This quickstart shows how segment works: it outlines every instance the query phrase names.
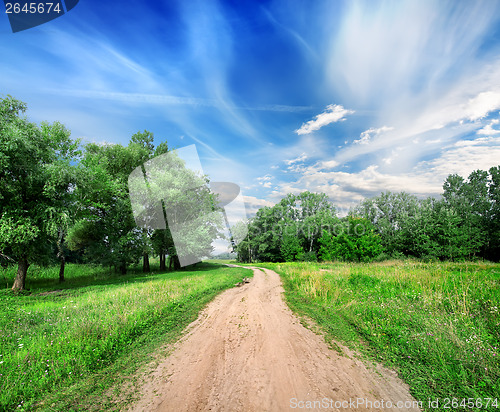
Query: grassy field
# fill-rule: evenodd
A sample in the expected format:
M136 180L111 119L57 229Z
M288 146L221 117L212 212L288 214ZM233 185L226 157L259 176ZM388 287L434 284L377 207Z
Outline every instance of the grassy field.
M392 261L372 264L338 263L322 264L304 263L264 264L281 275L288 304L296 312L314 319L330 337L359 351L366 356L398 370L401 377L408 383L415 398L427 402L429 398L467 398L498 398L500 409L500 265L487 263L423 263L411 261ZM487 409L483 406L480 410L499 410L491 406Z
M218 293L252 274L246 269L228 268L216 263L203 263L191 270L159 274L154 272L145 276L137 269L127 276L111 275L108 270L87 265L67 265L66 282L58 284L58 267L48 268L30 267L27 280L28 293L15 295L8 288L0 290L0 411L116 410L129 401L133 393L116 393L138 369L152 360L158 349L178 338L185 327L197 317L200 310ZM11 286L15 268L0 269L0 277L6 286Z

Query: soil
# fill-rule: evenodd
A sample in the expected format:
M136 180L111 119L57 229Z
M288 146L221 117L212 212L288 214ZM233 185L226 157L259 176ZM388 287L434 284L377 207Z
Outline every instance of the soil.
M254 412L299 410L360 411L418 411L407 385L398 378L396 373L378 365L367 365L361 361L348 349L337 343L332 345L342 349L342 354L330 348L323 337L306 328L287 306L282 298L283 290L279 275L272 270L252 268L254 276L249 282L222 293L208 305L168 356L161 360L152 372L144 376L141 384L139 401L129 406L129 411L187 411L235 411Z

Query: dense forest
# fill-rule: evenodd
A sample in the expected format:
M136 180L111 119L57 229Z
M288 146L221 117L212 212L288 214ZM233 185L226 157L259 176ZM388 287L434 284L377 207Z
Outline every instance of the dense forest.
M345 217L337 217L335 208L326 195L307 192L296 195L290 194L274 206L261 208L253 219L248 222L248 236L237 246L238 258L242 262L261 261L351 261L366 262L391 258L413 257L422 259L457 260L485 259L498 261L500 257L500 166L495 166L486 171L481 170L473 171L467 179L455 174L449 175L443 185L443 193L440 199L429 197L423 200L405 192L397 193L385 192L373 198L364 200Z
M153 134L147 131L135 133L127 145L86 143L72 139L68 130L60 122L35 124L25 116L26 104L8 95L0 101L0 264L18 266L13 289L22 291L30 264L60 263L59 279L63 282L65 262L91 262L110 267L123 274L130 265L143 261L143 271L148 272L150 255L160 256L160 270L165 270L168 262L171 268L180 269L179 260L169 228L159 229L138 226L134 216L129 195L128 179L132 172L154 158L170 152L166 141L154 146ZM500 256L500 167L492 167L488 171L476 170L466 179L457 175L450 175L443 184L443 197L422 199L407 193L385 193L362 202L345 217L338 217L335 207L325 194L305 192L298 195L289 194L276 205L259 209L255 217L232 228L233 236L240 230L248 230L248 235L234 248L241 262L268 261L368 261L409 256L426 259L484 259L497 260ZM199 257L208 256L212 251L211 241L220 235L221 226L214 225L208 231L206 227L190 228L193 236L187 242L190 253ZM183 185L192 189L194 177L178 174L172 184L179 193L183 193ZM204 187L212 211L217 209L217 199L208 189L206 176L199 176L199 185ZM183 198L182 209L188 208L189 200ZM193 196L191 202L200 203L200 197Z
M13 290L23 290L30 263L43 264L60 263L59 279L64 282L65 262L89 262L111 267L124 274L129 266L143 261L143 271L149 272L149 255L154 254L160 258L160 269L165 271L168 257L170 266L176 269L181 267L169 228L159 229L138 226L135 220L129 195L129 175L137 168L143 167L144 163L170 151L165 141L155 147L153 134L147 131L137 133L132 136L128 145L86 143L72 139L68 130L60 122L35 124L25 117L26 104L8 95L0 101L0 263L4 265L15 264L18 268ZM172 179L168 182L172 191L184 192L183 187L190 188L191 200L178 196L184 211L194 202L199 210L200 196L194 196L203 192L211 203L213 211L217 207L215 199L209 191L207 177L190 175L180 164L176 174L170 170L162 175L163 179ZM208 230L204 228L190 228L192 238L184 239L189 252L200 257L209 255L212 250L211 243L220 228L215 225ZM204 188L196 193L192 187Z

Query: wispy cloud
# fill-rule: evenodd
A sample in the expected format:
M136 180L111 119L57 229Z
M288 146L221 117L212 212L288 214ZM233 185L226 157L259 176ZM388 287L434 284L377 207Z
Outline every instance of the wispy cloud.
M329 90L339 101L361 113L368 110L371 124L387 125L377 133L379 126L368 129L357 139L343 136L354 143L329 155L338 163L356 162L360 167L376 160L381 167L399 167L405 163L406 168L414 166L423 156L429 156L429 147L412 142L441 139L444 144L456 141L484 126L481 122L488 114L500 107L500 62L498 58L498 45L488 48L484 47L497 20L500 5L479 1L473 4L459 3L452 6L447 2L401 3L396 6L386 1L368 5L364 2L349 2L343 13L340 24L330 34L324 58L324 70ZM316 125L313 120L301 127L300 132L309 132L308 126ZM324 20L332 18L329 13L325 13ZM406 161L396 162L397 157Z
M295 158L287 160L285 160L285 162L287 165L291 165L298 162L301 162L307 159L309 157L305 154L307 153L302 153L301 155Z
M346 109L341 105L334 105L332 104L327 106L324 112L319 114L314 117L314 119L302 124L300 128L294 131L299 135L308 134L318 130L323 127L328 125L332 123L344 120L346 115L354 113L354 111Z
M217 99L213 99L196 97L187 97L159 94L150 94L91 90L69 89L47 89L46 92L53 94L92 99L109 100L126 103L133 103L143 105L183 105L194 106L213 107L217 108L220 107L220 103ZM255 106L235 106L231 108L234 109L253 111L286 112L295 113L310 110L310 106L269 105Z
M380 128L371 128L365 131L360 134L360 139L356 140L353 141L354 144L362 144L360 145L368 144L374 136L378 136L383 133L394 129L391 127L383 126Z

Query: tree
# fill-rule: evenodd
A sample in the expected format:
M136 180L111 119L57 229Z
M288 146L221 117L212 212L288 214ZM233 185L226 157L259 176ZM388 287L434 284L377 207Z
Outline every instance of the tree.
M65 198L70 189L72 177L66 168L78 153L78 142L70 139L69 132L58 122L51 124L43 123L41 127L29 121L24 116L26 104L9 96L0 100L0 250L5 254L9 253L19 264L12 290L24 290L29 263L42 258L50 253L47 249L53 235L53 219L61 220L65 212Z
M176 270L183 266L196 262L202 257L209 256L212 251L212 241L218 236L223 224L222 215L218 210L216 196L210 191L208 178L187 167L184 160L179 157L177 151L155 157L133 171L128 178L128 183L130 190L130 197L137 224L143 228L154 229L154 245L161 257L166 250L169 255L171 264Z
M144 156L141 160L141 164L147 161L156 155L165 153L169 150L166 142L162 142L155 152L154 141L154 134L144 129L144 132L136 132L131 138L129 146L135 145L143 150ZM143 229L144 242L143 259L143 272L145 273L150 272L149 254L152 250L152 238L153 230ZM165 257L163 254L160 258L160 270L165 270L165 263L164 261ZM163 269L162 266L162 259L163 257Z
M491 207L490 208L488 219L488 247L485 254L487 258L499 260L500 258L500 166L489 168L490 182L488 189L488 195Z
M304 251L296 234L297 230L294 226L288 226L285 231L282 238L281 251L281 256L283 260L287 262L296 261L298 258Z
M279 261L291 259L300 259L315 260L320 246L318 242L323 228L331 229L337 222L335 207L329 201L325 194L312 193L307 191L297 195L289 194L273 207L265 207L258 210L256 216L248 223L248 235L236 248L239 260L244 261L251 259L256 259L264 261Z
M336 233L330 233L325 230L319 241L321 245L319 253L320 259L328 261L338 260L345 261L370 262L380 255L383 251L379 235L376 233L375 228L367 219L350 216L342 220L342 229Z
M86 145L83 156L78 166L78 177L74 192L78 206L76 223L70 229L68 235L68 244L71 250L82 250L87 260L107 266L113 266L118 272L125 274L129 265L137 263L142 256L145 248L145 238L142 230L136 226L128 196L127 177L148 156L148 152L138 144L132 144L126 147L118 144L108 145L99 145L92 143Z
M488 196L488 172L478 170L472 172L466 180L460 176L456 175L449 175L443 185L443 206L447 209L447 214L452 221L453 228L448 231L447 235L450 239L443 241L449 245L447 255L454 258L471 258L483 254L488 242L488 221L491 205ZM455 244L454 248L450 250L451 244Z

